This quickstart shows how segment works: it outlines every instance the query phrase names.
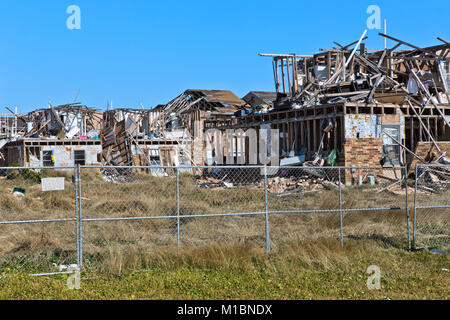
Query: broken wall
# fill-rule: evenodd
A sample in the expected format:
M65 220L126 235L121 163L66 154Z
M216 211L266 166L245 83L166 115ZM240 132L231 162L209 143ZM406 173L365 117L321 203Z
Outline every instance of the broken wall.
M39 158L29 152L27 153L28 157L28 163L25 165L29 167L43 166L43 152L48 151L52 151L55 159L54 166L59 167L67 167L75 165L74 152L76 150L85 150L85 165L98 165L102 164L98 162L98 154L102 152L101 145L77 146L71 145L69 146L42 146L40 150L40 156Z
M400 125L400 139L403 140L405 139L405 116L400 112L391 115L363 114L345 114L345 138L380 138L382 130L382 125Z
M0 157L0 166L8 166L14 163L23 166L24 164L23 154L23 150L21 146L7 146L1 150L3 157L4 158Z
M417 146L415 150L415 154L422 159L426 160L426 161L430 160L434 160L440 155L436 148L433 142L418 142ZM446 152L446 156L449 157L450 155L450 141L441 141L436 143L442 152ZM421 162L415 157L411 162L409 169L409 174L415 170L415 166Z

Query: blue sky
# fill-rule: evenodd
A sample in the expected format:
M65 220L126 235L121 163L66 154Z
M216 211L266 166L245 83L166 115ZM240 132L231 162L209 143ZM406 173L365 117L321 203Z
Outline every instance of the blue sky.
M358 39L366 27L368 5L376 4L381 8L381 18L388 21L388 34L419 46L438 45L437 35L450 42L450 2L432 3L428 1L294 1L236 0L220 1L210 0L174 1L57 0L0 0L0 25L2 44L0 48L0 113L7 113L5 107L18 106L20 112L27 112L39 107L46 107L49 99L53 105L72 102L80 89L79 102L104 110L107 100L112 100L114 107L138 108L141 101L147 108L166 102L188 88L215 89L230 89L240 97L252 90L273 90L273 78L270 58L258 57L259 52L312 54L318 52L319 48L331 48L334 41L347 44ZM74 4L81 8L81 30L70 30L66 27L67 7ZM377 35L380 30L367 30L369 38L366 42L369 49L382 49L384 40ZM388 46L393 46L395 42L389 41Z

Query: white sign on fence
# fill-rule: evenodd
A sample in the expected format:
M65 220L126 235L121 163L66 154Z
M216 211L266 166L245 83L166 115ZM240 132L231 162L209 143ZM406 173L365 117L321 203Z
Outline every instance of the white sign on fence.
M41 183L42 187L42 191L51 191L64 190L64 184L65 180L64 177L54 177L50 178L42 178Z

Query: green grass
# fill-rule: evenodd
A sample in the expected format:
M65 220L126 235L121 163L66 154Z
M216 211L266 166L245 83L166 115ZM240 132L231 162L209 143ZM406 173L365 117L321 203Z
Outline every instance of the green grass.
M82 273L81 290L69 290L66 285L67 275L48 277L32 277L18 274L0 280L0 299L448 299L449 273L441 268L449 268L449 260L447 255L428 252L410 252L400 249L384 249L371 242L350 242L342 249L327 241L320 246L316 244L306 244L304 248L295 245L267 256L262 250L247 245L230 247L216 246L186 250L186 252L156 253L139 272L129 268L115 273L110 272ZM368 290L366 286L368 275L366 271L368 265L378 265L381 269L381 290Z

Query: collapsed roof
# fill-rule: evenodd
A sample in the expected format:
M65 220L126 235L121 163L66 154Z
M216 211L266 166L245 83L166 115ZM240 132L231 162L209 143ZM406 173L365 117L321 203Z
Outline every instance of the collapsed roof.
M99 129L101 117L99 115L97 109L85 106L80 103L72 103L53 107L49 104L49 108L38 109L31 112L20 118L25 122L31 126L24 135L24 138L36 136L41 134L46 135L57 135L61 138L67 138L71 139L75 136L87 135L89 131L95 131Z
M450 44L443 39L438 38L443 44L425 48L420 47L381 33L379 34L398 43L394 47L369 53L362 41L366 38L366 30L359 40L344 46L334 41L337 46L330 49L319 49L323 52L312 55L280 54L261 54L259 55L273 57L274 82L277 93L275 105L276 109L301 108L322 104L349 102L376 103L394 103L401 104L409 102L421 107L431 104L440 112L436 104L448 104L450 100L450 69L449 65L450 55ZM407 50L396 50L402 45L412 48ZM446 124L450 126L446 119Z
M264 91L250 91L249 93L245 95L242 99L248 104L252 107L255 107L261 105L266 105L273 106L273 104L276 99L277 94L276 92Z
M227 113L232 114L239 110L244 109L245 101L236 96L235 94L228 90L211 90L189 89L171 101L161 109L167 116L171 113L181 114L185 112L190 112L195 110L199 110L213 112Z

